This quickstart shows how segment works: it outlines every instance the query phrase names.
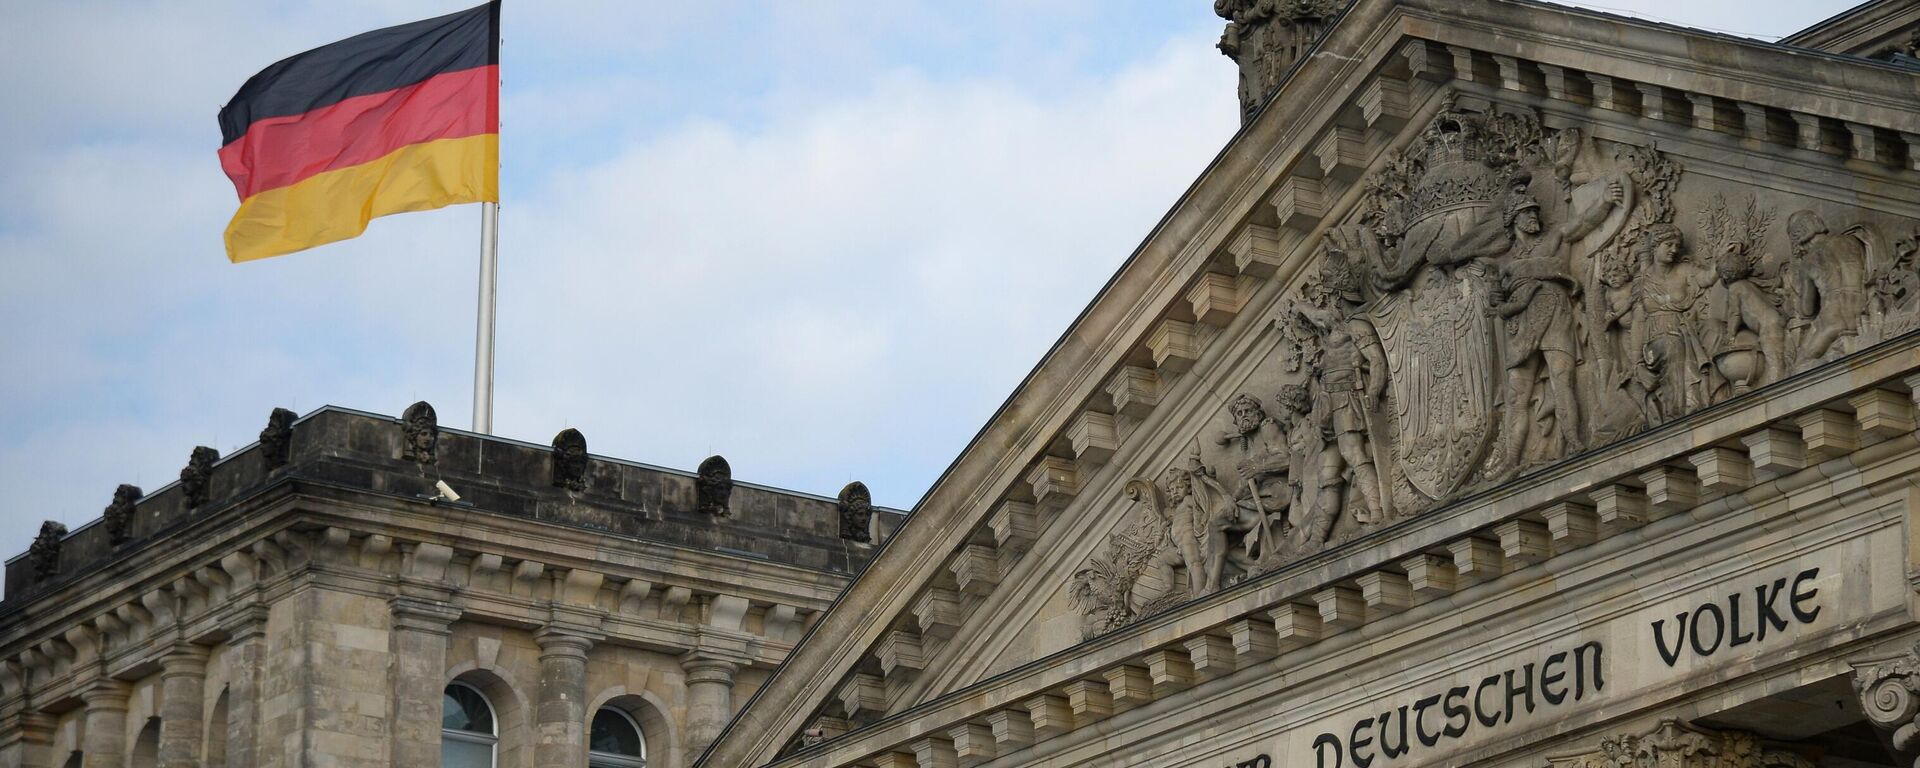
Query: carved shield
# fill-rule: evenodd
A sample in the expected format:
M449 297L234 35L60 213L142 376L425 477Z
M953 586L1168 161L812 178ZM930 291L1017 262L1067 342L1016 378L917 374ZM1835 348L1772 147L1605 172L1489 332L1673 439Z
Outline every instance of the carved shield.
M1485 309L1493 305L1484 268L1474 264L1449 271L1428 265L1406 290L1384 294L1368 312L1382 343L1389 368L1389 425L1395 462L1413 488L1433 501L1446 498L1464 484L1484 457L1494 435L1497 366L1494 325ZM1481 212L1478 206L1445 213L1417 224L1404 242L1425 242L1441 248L1456 243ZM1415 231L1430 227L1439 231L1422 233Z

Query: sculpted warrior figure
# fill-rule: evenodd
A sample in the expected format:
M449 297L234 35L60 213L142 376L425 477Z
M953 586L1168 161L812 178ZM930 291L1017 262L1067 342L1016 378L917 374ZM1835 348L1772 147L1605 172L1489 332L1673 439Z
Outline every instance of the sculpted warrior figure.
M1636 261L1648 271L1633 283L1641 344L1635 352L1634 367L1622 385L1639 405L1650 427L1705 406L1708 399L1700 374L1708 360L1697 326L1707 291L1714 283L1713 273L1690 261L1681 231L1669 222L1648 225L1636 246Z
M1507 380L1502 418L1503 464L1510 473L1523 467L1527 433L1534 422L1525 417L1543 366L1549 387L1545 400L1559 435L1559 446L1536 451L1533 460L1548 460L1563 456L1586 443L1573 380L1578 353L1575 337L1573 298L1578 289L1568 257L1568 244L1586 235L1603 222L1625 194L1618 183L1612 183L1605 196L1557 228L1547 231L1540 218L1540 204L1528 194L1510 197L1506 218L1513 237L1504 268L1505 282L1494 291L1494 313L1505 319L1507 342Z
M1343 495L1339 490L1348 469L1352 472L1352 484L1359 492L1343 508L1362 524L1378 523L1391 517L1392 504L1369 449L1369 415L1381 402L1387 387L1388 365L1380 339L1371 323L1356 309L1361 302L1361 279L1335 241L1331 240L1320 278L1307 283L1308 305L1296 309L1302 319L1320 332L1323 352L1317 376L1320 391L1326 402L1326 428L1338 454L1325 456L1319 467L1321 509L1334 509Z
M1866 308L1867 266L1865 248L1860 239L1832 234L1822 217L1808 209L1790 214L1787 224L1793 258L1789 284L1791 328L1801 333L1798 360L1816 360L1826 355L1842 338L1856 335L1858 322Z

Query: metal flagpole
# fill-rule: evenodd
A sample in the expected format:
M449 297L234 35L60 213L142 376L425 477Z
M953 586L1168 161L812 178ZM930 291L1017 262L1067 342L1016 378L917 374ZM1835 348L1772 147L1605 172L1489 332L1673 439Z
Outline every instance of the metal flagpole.
M473 431L483 434L492 434L492 398L494 367L494 350L498 217L498 203L486 202L482 207L481 261L480 266L473 411Z

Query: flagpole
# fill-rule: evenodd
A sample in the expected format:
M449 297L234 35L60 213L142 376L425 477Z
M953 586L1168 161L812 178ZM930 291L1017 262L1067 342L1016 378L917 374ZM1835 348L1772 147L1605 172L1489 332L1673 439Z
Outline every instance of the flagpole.
M498 219L498 204L493 202L482 203L481 260L480 264L473 408L473 431L483 434L492 434L492 395L493 389Z

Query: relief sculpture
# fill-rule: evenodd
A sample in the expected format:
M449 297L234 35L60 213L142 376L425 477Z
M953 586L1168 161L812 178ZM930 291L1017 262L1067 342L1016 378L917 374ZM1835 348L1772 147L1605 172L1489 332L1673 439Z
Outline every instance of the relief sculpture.
M1713 178L1688 176L1679 161L1654 148L1600 138L1579 127L1548 128L1535 113L1496 106L1465 110L1448 94L1418 134L1363 179L1355 209L1328 224L1302 280L1273 310L1267 367L1222 401L1211 438L1197 439L1171 467L1126 484L1131 520L1076 574L1070 593L1092 636L1167 606L1298 561L1308 554L1574 455L1661 425L1920 326L1920 230L1905 222L1890 246L1865 213Z

